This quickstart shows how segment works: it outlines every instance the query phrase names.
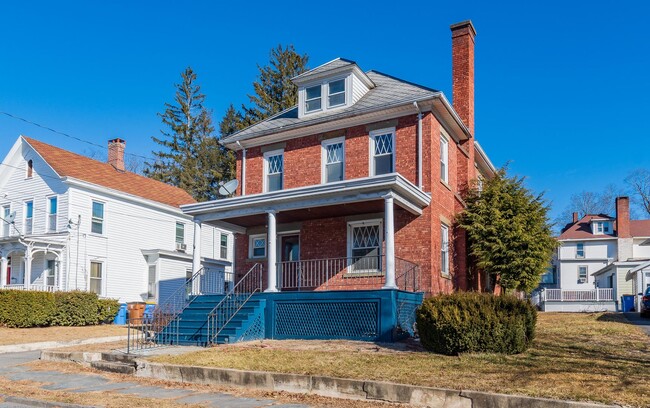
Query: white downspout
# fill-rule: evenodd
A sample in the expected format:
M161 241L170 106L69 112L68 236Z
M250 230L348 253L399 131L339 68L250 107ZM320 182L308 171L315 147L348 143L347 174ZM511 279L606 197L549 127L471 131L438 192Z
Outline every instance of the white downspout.
M417 184L418 188L423 189L422 172L422 113L418 105L417 101L414 101L413 104L417 110L418 114L417 141Z
M237 145L242 149L242 170L241 191L241 195L243 196L245 195L246 177L246 149L244 148L243 147L239 141L236 141Z

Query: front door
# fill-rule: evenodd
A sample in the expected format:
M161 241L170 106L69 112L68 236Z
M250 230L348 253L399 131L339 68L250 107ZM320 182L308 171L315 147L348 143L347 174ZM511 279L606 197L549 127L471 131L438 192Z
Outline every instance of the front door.
M279 285L281 290L299 290L301 285L300 268L300 236L296 234L291 235L279 235L280 267L278 268L279 276Z

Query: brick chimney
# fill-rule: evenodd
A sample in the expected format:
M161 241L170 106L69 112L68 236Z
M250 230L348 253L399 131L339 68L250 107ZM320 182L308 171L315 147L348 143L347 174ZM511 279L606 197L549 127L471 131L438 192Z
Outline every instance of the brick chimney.
M578 212L573 212L572 217L573 215L573 221L571 221L575 224L577 221L578 223L579 217Z
M470 19L450 26L452 34L452 95L453 107L459 115L461 119L469 129L471 134L474 135L474 50L476 31Z
M629 198L625 196L616 198L616 213L617 235L618 238L631 238L630 221L630 215Z
M126 142L122 139L117 138L108 141L108 163L118 170L123 171L125 170L124 154L125 146Z

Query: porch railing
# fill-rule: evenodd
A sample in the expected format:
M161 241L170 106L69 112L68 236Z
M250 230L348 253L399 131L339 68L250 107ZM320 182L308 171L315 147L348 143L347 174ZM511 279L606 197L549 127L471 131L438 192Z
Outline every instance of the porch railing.
M376 256L351 257L305 260L277 262L277 288L284 291L312 291L343 290L380 289L386 283L386 256ZM419 269L418 265L400 258L395 258L395 270L396 284L400 290L415 292L419 290Z
M36 291L55 292L60 290L58 286L50 285L29 285L29 289L25 284L10 284L8 285L0 286L0 289L15 290L25 290Z
M244 306L253 295L263 290L263 265L258 263L253 266L227 293L224 297L213 309L208 315L207 325L208 337L208 343L213 344L216 342L218 336L225 327Z
M599 289L577 290L553 289L546 289L541 291L541 301L579 302L582 301L614 301L614 292L613 288L597 288Z

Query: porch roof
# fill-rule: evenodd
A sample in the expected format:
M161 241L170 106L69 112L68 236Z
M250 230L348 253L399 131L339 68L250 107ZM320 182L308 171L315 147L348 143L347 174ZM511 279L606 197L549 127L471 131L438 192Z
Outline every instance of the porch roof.
M264 193L241 196L182 206L181 208L184 213L191 215L199 222L223 221L242 226L256 225L258 217L270 211L295 211L299 218L301 211L313 218L378 211L383 211L383 197L392 193L396 204L415 215L421 215L424 208L429 205L431 199L429 195L397 173L296 188Z

